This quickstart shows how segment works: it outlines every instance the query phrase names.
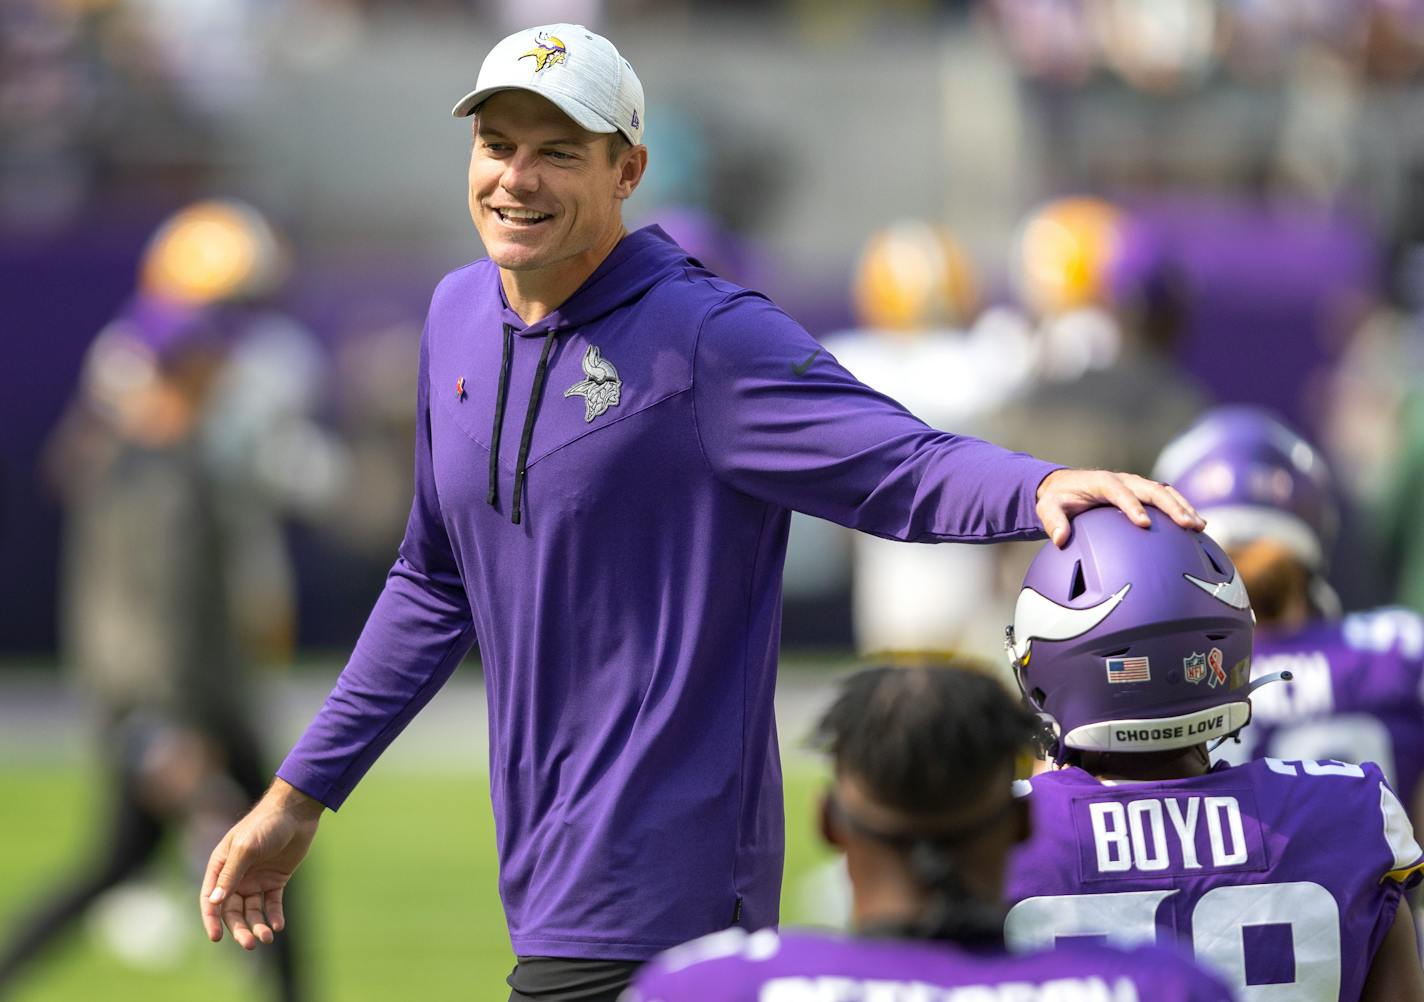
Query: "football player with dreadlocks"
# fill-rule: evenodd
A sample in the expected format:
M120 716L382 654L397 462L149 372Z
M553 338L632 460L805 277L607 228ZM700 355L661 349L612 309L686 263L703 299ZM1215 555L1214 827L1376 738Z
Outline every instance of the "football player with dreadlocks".
M1011 792L1015 766L1030 745L1036 721L994 680L970 669L914 667L869 669L852 676L819 727L818 736L834 761L834 779L822 802L822 836L847 855L857 935L731 930L689 943L656 959L641 974L624 1002L814 1002L818 1000L1008 1000L1203 1002L1231 999L1230 991L1213 976L1196 969L1175 951L1147 947L1128 951L1092 944L1014 956L1004 950L1002 889L1009 852L1028 835L1028 810Z
M1027 572L1007 640L1012 664L1023 691L1051 729L1050 752L1060 769L1034 778L1028 792L1035 834L1015 855L1010 872L1006 938L1014 947L1043 947L1065 938L1096 937L1123 944L1177 938L1191 943L1197 960L1222 972L1244 1002L1422 1002L1424 988L1410 911L1399 907L1404 889L1418 882L1424 859L1405 812L1376 764L1266 758L1238 766L1210 763L1209 746L1244 728L1251 718L1250 693L1277 677L1251 678L1253 614L1241 576L1221 547L1207 535L1182 532L1158 517L1147 532L1104 510L1078 518L1068 547L1041 550Z

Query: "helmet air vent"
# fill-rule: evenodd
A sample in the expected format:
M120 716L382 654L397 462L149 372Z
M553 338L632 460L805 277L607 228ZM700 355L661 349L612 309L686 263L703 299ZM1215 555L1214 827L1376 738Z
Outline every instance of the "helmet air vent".
M1199 539L1198 544L1209 568L1213 570L1218 574L1228 574L1227 570L1220 564L1210 548Z
M1075 600L1086 592L1086 584L1083 572L1082 561L1079 560L1074 563L1074 570L1068 597L1070 601Z

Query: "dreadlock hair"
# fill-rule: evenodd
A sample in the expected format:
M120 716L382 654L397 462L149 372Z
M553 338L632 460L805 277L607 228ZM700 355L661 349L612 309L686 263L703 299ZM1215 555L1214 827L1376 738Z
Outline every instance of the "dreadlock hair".
M1039 720L994 679L978 671L954 666L938 667L876 667L852 675L816 729L817 744L831 756L837 773L853 774L877 801L911 816L942 817L949 805L979 798L991 783L1000 783L1032 741ZM885 843L904 848L913 873L932 894L933 903L921 920L897 931L901 935L963 943L1001 942L1004 912L1000 903L983 901L970 893L963 883L955 856L956 846L979 832L979 824L947 834L918 835L911 829L902 833L862 831Z

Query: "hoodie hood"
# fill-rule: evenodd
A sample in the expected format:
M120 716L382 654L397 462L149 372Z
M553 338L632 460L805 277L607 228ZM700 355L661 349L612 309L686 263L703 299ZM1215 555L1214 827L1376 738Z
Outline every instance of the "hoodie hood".
M527 325L509 306L500 283L496 281L503 304L503 322L513 328L514 335L525 337L540 337L554 330L586 325L641 297L646 291L670 276L691 267L701 268L660 226L651 225L627 234L580 287L557 309L536 323Z

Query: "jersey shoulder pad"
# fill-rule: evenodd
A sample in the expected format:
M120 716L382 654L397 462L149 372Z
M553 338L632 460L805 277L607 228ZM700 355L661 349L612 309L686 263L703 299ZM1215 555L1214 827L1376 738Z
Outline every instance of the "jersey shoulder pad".
M1381 779L1379 783L1379 808L1382 819L1384 838L1392 858L1391 866L1382 879L1387 879L1411 888L1424 878L1424 853L1417 841L1408 815L1404 807L1387 783Z
M1255 768L1258 775L1269 777L1274 782L1276 777L1290 777L1312 783L1323 779L1354 780L1352 787L1382 779L1382 773L1379 766L1373 762L1351 763L1335 760L1306 760L1266 757L1248 764L1245 768ZM1336 795L1349 796L1344 784L1336 784Z
M1374 838L1371 831L1378 831L1382 839L1383 863L1378 871L1381 881L1388 879L1410 887L1424 878L1424 853L1416 840L1407 812L1385 779L1379 766L1370 761L1358 765L1336 761L1284 760L1267 757L1251 764L1257 770L1257 781L1260 786L1277 786L1276 798L1281 797L1280 784L1289 784L1292 788L1278 802L1293 812L1325 812L1332 819L1347 817L1357 824L1367 846Z

